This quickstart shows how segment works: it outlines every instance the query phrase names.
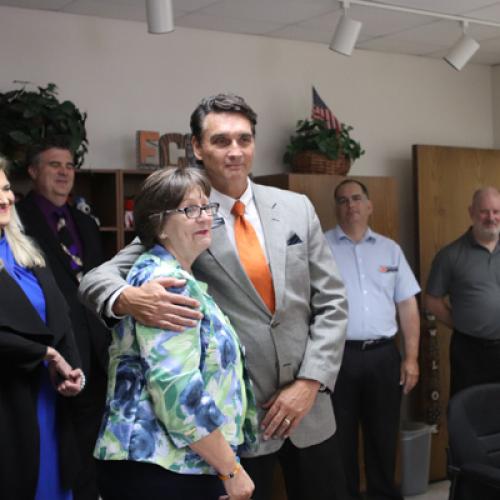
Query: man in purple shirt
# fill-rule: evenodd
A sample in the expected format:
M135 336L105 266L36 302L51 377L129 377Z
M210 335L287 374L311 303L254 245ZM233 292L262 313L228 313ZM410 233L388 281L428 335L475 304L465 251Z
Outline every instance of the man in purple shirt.
M68 202L75 178L73 155L69 147L63 142L56 141L32 148L28 160L28 172L33 183L33 190L16 206L26 231L41 247L52 270L57 283L68 304L74 332L87 382L85 390L74 400L74 423L78 437L82 466L79 483L74 492L74 500L97 500L98 494L92 454L104 406L106 384L108 332L93 315L77 300L77 289L82 275L103 261L99 230L91 217L73 208Z

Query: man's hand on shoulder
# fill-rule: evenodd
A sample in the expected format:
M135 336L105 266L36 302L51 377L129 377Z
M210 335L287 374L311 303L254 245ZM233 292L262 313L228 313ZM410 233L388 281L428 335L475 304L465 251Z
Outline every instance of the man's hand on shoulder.
M173 278L158 278L139 287L127 286L118 297L113 305L113 312L118 316L130 315L143 325L175 331L182 331L187 327L193 327L204 316L197 310L200 306L199 302L191 298L175 293L168 292L168 288L185 286L185 280L180 280Z

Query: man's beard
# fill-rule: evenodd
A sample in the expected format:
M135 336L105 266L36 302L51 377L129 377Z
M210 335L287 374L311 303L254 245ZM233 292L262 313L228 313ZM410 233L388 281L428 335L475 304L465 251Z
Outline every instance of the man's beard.
M489 226L485 227L486 226L482 225L477 228L477 232L479 236L483 237L485 239L493 240L498 238L500 234L500 225Z

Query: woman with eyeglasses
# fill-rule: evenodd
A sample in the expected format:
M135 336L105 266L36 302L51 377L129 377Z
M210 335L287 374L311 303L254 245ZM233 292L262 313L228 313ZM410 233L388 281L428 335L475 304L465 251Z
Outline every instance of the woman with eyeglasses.
M85 386L83 371L78 368L80 361L72 331L68 307L39 248L24 233L14 205L14 195L7 177L7 161L0 156L0 498L22 500L72 500L72 488L77 481L80 468L76 439L72 424L70 398L61 396L76 396Z
M136 199L134 213L136 231L147 250L138 258L128 274L127 281L131 286L139 286L154 279L168 277L185 280L185 286L174 291L198 300L203 317L196 325L179 333L146 326L127 315L114 330L110 351L108 390L105 413L94 453L98 461L100 493L104 500L149 499L190 500L249 499L253 491L253 482L239 463L237 450L255 443L257 426L255 401L244 365L242 349L237 336L227 319L207 292L207 285L196 280L191 273L192 262L210 246L212 221L218 210L218 204L209 202L210 185L203 172L195 168L159 169L146 179Z

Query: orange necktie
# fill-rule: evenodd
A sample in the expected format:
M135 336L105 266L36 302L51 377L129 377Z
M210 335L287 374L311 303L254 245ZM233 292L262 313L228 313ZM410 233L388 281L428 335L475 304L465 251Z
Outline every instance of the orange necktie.
M275 297L272 279L268 264L254 228L244 217L245 205L241 201L237 200L234 205L231 212L235 217L234 231L236 244L238 251L241 263L253 285L271 312L274 313L275 309Z

